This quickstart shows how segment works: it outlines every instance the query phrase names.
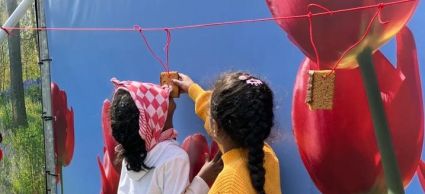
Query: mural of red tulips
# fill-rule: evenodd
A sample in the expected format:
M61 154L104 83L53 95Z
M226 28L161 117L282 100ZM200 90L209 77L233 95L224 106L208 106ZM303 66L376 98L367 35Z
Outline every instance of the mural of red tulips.
M381 192L386 189L381 162L380 154L378 150L367 99L359 69L344 69L336 70L334 105L332 110L321 110L311 111L305 102L308 83L308 70L317 68L315 63L307 58L300 67L296 80L294 88L292 115L294 133L299 149L304 164L314 182L321 192L328 194L339 193L358 193ZM392 65L381 52L377 51L373 56L373 61L377 75L380 91L386 114L397 160L404 187L410 182L417 168L423 146L423 106L416 48L413 36L408 28L404 27L397 35L397 68Z
M57 162L56 168L57 172L61 175L61 170L62 166L68 166L72 159L74 151L74 112L72 108L68 108L66 92L60 89L56 83L51 83L52 106L53 124L54 134L54 138L55 154ZM58 181L60 180L60 176L58 176Z

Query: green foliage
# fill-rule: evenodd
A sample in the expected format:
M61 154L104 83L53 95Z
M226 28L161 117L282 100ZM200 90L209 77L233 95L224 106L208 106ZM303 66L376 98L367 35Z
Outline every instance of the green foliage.
M42 110L40 85L34 84L26 88L25 95L26 112L28 119L28 127L13 128L12 117L12 106L10 100L9 88L10 82L8 49L7 40L0 43L0 131L3 135L3 142L0 146L3 151L4 155L3 159L0 163L0 193L32 194L45 193L44 158L44 140L41 114ZM21 37L21 47L23 71L23 80L35 80L40 78L40 70L38 64L38 57L36 35L36 31L22 31L18 33ZM35 13L34 9L30 9L20 21L20 26L35 26ZM0 23L4 23L8 16L5 4L5 0L0 0ZM16 31L11 34L17 35Z
M27 92L25 99L29 124L28 127L23 128L9 129L5 127L3 132L4 136L3 144L5 148L5 155L3 159L0 163L0 191L8 191L11 193L44 193L45 186L44 179L44 144L42 124L40 117L42 109L40 101L34 101L34 98L39 99L40 91L37 87L31 87L32 92L30 96ZM4 97L0 99L0 116L3 126L9 126L11 119L11 108Z
M38 63L37 40L36 31L12 31L12 35L20 34L21 38L21 51L23 76L23 80L32 80L36 79L40 77L40 69ZM4 42L0 42L0 92L8 89L10 84L9 63L9 59L8 46L7 41L2 41ZM20 26L36 26L35 17L35 10L30 8L20 21ZM5 0L0 0L0 23L5 22L8 17L6 7Z

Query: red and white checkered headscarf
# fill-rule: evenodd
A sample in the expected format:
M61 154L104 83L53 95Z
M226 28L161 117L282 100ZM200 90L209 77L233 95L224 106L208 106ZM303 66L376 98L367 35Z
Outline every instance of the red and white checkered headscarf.
M111 80L115 87L114 97L117 91L121 89L129 92L139 111L139 133L141 137L145 142L146 150L149 151L157 144L163 141L176 138L177 134L176 130L172 128L163 131L163 130L167 117L169 105L169 96L172 88L167 87L162 87L158 85L150 83L145 83L134 81L120 81L113 77Z

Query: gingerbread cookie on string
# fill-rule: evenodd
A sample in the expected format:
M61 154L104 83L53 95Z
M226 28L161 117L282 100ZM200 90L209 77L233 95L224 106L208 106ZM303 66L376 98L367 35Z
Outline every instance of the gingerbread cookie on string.
M174 79L179 80L179 73L176 71L171 71L169 72L161 72L160 77L160 84L161 86L166 85L168 85L172 87L172 90L170 94L170 97L175 98L179 98L180 96L180 92L179 88L172 80Z

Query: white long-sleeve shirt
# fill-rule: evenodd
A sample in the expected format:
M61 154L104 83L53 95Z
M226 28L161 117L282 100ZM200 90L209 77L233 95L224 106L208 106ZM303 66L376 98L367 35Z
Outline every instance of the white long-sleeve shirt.
M207 194L209 189L209 188L205 181L199 177L195 177L189 185L189 178L190 162L187 154L178 144L175 140L167 140L156 145L147 155L144 163L149 167L153 167L152 169L138 172L127 170L125 160L123 160L118 190L118 194Z

